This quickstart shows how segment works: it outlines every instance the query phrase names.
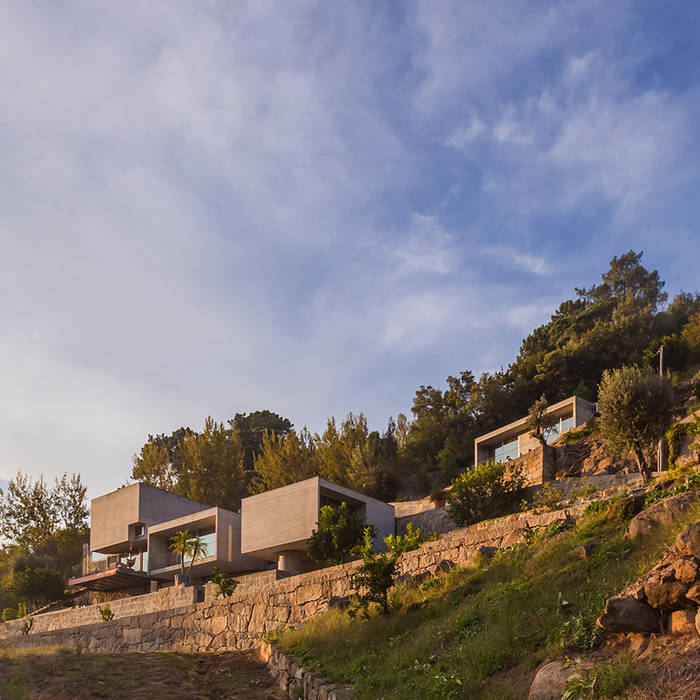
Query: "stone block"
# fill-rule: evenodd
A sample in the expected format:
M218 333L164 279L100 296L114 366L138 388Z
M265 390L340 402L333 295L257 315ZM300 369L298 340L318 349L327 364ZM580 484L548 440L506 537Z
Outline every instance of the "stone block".
M671 613L668 620L668 633L672 635L683 635L688 634L697 635L695 623L697 612L696 610L679 610Z

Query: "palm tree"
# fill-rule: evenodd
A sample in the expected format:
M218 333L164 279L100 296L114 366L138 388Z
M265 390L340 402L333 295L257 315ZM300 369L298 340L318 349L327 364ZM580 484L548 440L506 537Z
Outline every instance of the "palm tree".
M192 566L197 556L207 555L207 547L204 541L199 537L190 532L188 528L184 530L176 532L174 536L170 538L170 544L169 549L180 556L181 578L185 581L185 557L190 556L191 559L188 571L188 579L191 572Z

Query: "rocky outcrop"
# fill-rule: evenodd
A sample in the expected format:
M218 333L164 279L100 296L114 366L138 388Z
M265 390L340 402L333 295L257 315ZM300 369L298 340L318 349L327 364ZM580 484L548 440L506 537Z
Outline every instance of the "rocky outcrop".
M694 623L700 598L700 530L700 521L687 526L677 537L675 542L656 565L640 579L606 602L605 611L597 621L598 626L608 631L616 633L628 632L641 633L661 632L665 623L670 634L694 633ZM664 518L677 507L687 509L687 503L694 504L694 500L680 499L676 496L655 505L667 504L663 509L654 509ZM645 519L647 525L656 521ZM674 498L674 506L667 505ZM692 494L679 494L686 497Z
M635 516L629 525L628 532L632 539L650 534L660 526L669 526L675 522L693 506L698 502L698 491L690 491L666 498L650 506Z
M563 661L558 660L545 663L539 667L529 689L528 700L559 700L564 692L567 682L571 676L584 670L590 668L590 664L581 664L577 668Z

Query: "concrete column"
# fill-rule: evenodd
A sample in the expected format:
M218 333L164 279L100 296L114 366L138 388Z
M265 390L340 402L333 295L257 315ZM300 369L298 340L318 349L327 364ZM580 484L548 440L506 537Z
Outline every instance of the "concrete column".
M296 550L286 550L278 554L278 560L277 569L282 572L289 574L296 574L301 573L303 568L304 554L303 552Z

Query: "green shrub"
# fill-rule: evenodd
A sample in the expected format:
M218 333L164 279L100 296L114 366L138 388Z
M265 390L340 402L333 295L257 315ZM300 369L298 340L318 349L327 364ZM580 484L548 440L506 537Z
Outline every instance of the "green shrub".
M646 670L641 662L637 660L631 652L625 652L611 659L599 662L591 669L573 674L567 681L562 700L577 700L587 698L607 698L618 697L622 691L643 679L646 674Z
M522 468L490 461L478 465L455 478L448 494L448 515L458 525L467 525L500 514L508 507L517 502L517 498L525 483Z
M339 564L346 560L352 550L361 542L363 537L364 521L354 513L347 503L343 502L338 506L332 506L328 505L321 507L319 517L317 530L313 531L308 543L308 554L313 562L325 564Z
M369 604L374 603L380 605L381 612L385 615L389 615L388 593L393 584L393 579L396 569L397 554L375 554L373 540L373 528L365 527L363 534L363 543L361 549L363 562L351 579L356 592L354 596L355 610L360 609L366 616Z
M99 608L99 610L102 620L107 622L112 620L114 618L114 614L111 609L108 603L104 606Z
M398 557L402 553L415 550L425 541L422 532L421 528L414 528L413 523L409 522L406 527L406 533L403 535L390 535L384 538L384 542L389 552L393 555Z
M18 615L16 609L8 607L3 610L2 615L2 621L5 622L12 620L17 619Z
M34 617L27 617L24 622L22 626L21 631L24 636L28 635L33 626L34 621Z
M227 598L232 595L239 583L239 581L233 578L230 573L223 570L215 566L213 569L211 580L215 585L215 597L221 596Z
M559 437L556 443L559 445L572 445L577 444L585 440L597 437L599 433L599 421L595 418L591 418L581 427L573 430L569 430Z

